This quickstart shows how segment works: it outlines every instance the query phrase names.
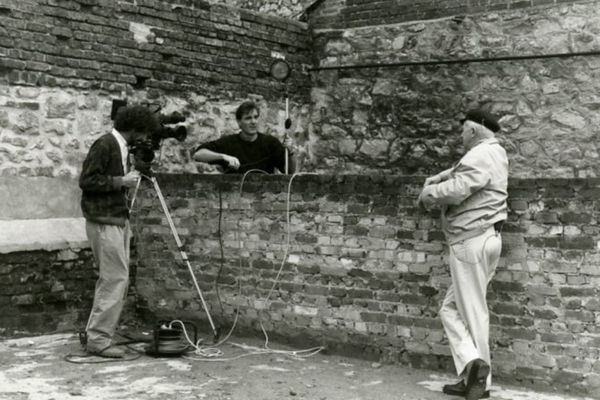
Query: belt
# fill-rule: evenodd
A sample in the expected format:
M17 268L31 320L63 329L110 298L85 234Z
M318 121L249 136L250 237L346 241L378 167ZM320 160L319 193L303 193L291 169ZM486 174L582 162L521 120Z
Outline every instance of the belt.
M452 236L447 238L449 243L452 244L462 241L467 240L486 233L487 232L492 233L492 229L495 234L500 234L504 223L504 221L499 221L491 225L490 225L485 228L480 228L465 232L459 235Z

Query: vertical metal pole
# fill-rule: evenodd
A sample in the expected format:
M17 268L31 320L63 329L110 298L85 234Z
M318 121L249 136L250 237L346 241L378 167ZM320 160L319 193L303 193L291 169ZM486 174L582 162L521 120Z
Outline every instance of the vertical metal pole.
M287 95L287 87L286 89L285 110L285 118L284 127L285 131L284 140L284 143L287 138L287 128L285 125L286 124L289 117L289 99ZM285 148L285 175L289 174L289 152L286 146Z

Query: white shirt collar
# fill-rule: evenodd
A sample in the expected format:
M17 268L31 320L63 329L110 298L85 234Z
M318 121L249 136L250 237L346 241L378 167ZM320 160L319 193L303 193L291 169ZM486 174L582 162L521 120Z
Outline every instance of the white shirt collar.
M129 171L127 171L127 167L128 147L127 142L120 132L113 128L111 133L116 139L119 145L120 150L121 152L121 156L124 174L125 174Z

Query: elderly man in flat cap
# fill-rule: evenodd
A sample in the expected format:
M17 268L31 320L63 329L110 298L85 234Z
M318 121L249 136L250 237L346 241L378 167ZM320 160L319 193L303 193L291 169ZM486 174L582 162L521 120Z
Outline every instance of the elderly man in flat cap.
M467 153L453 167L426 179L423 189L417 201L419 205L428 209L435 205L442 206L442 225L449 247L449 261L452 283L448 289L440 311L440 315L450 346L457 373L461 379L458 383L444 386L444 393L463 396L468 400L488 398L491 381L491 365L489 345L489 313L486 300L487 287L495 272L501 253L501 226L507 217L507 196L508 162L506 153L493 134L501 129L494 115L478 109L467 112L462 122L462 139Z

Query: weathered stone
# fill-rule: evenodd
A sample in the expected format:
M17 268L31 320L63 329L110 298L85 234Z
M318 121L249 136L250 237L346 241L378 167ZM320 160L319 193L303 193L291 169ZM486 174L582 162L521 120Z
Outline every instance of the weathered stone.
M33 112L29 111L25 111L17 114L15 123L14 124L17 132L23 134L32 136L36 136L40 134L40 121L38 113Z
M8 128L10 124L10 121L8 112L4 110L0 110L0 128Z
M334 56L344 54L349 54L352 50L352 46L348 42L344 41L331 41L333 42L328 42L325 48L325 54Z
M49 97L46 104L47 109L46 114L46 118L58 118L73 119L75 116L76 106L76 102L74 98L67 93L61 92L54 92L49 94Z
M60 152L54 151L48 151L44 154L46 154L46 157L55 163L60 163L62 160L62 155Z
M41 90L39 88L27 87L18 87L16 91L17 96L21 98L29 99L33 99L37 98L40 94Z
M561 112L556 112L551 115L551 119L565 126L576 129L581 129L585 127L586 123L585 119L580 115L576 113L572 112L564 111L559 111Z
M392 42L392 48L395 50L400 50L405 46L406 38L405 36L399 36L395 38L394 38Z
M47 120L42 126L43 132L49 134L60 136L64 135L73 131L72 128L72 124L69 120L61 119L55 119L51 120Z
M373 87L372 92L373 95L385 95L383 96L391 95L394 91L396 83L396 82L386 79L377 79Z

